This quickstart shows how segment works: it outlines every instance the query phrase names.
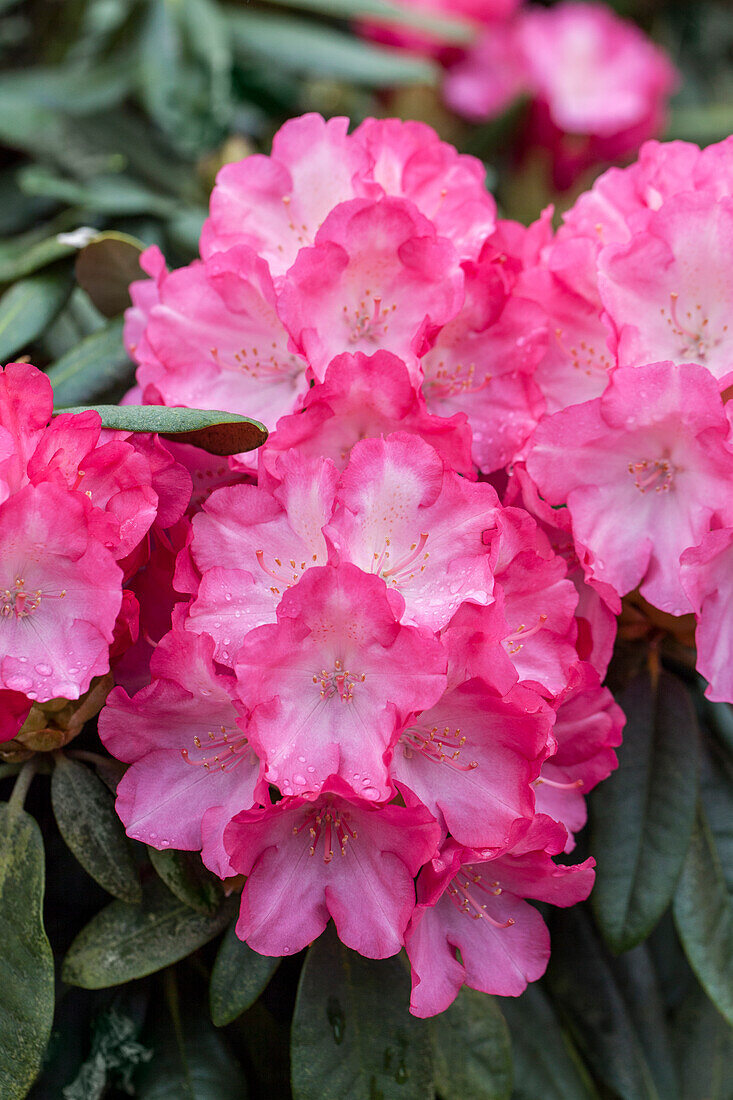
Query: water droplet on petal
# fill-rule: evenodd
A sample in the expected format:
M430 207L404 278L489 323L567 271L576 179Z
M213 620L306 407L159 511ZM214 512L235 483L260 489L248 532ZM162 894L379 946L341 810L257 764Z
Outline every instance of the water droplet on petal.
M298 774L294 776L294 783L300 786L304 786L306 781L304 776Z
M370 786L363 790L363 796L368 799L374 799L378 798L379 792L374 786Z
M52 675L52 669L50 665L44 664L36 664L35 667L35 671L40 675L46 677Z

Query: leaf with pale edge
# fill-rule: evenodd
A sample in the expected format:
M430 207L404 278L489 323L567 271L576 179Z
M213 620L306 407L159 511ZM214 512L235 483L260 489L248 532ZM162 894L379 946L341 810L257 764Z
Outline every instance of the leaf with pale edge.
M86 292L97 309L108 318L116 317L132 304L129 292L130 283L145 277L139 266L139 262L142 246L137 240L124 234L109 232L100 235L79 251L75 265L76 280Z
M223 1026L230 1023L255 1002L267 985L280 963L280 958L260 955L249 947L236 936L234 923L232 924L223 938L212 970L210 988L210 1007L212 1020L216 1026Z
M429 1025L409 1014L409 977L397 958L372 961L342 946L331 926L309 950L300 979L291 1037L292 1090L295 1100L422 1100L433 1099L432 1063Z
M34 819L19 807L2 804L0 808L0 940L0 1094L4 1100L22 1100L37 1074L49 1038L54 1012L54 973L52 952L43 926L42 911L45 880L45 864L43 842L40 830Z
M592 900L596 921L611 949L618 952L631 948L646 938L670 904L692 832L697 794L699 730L686 686L676 677L662 671L655 688L648 673L643 673L629 685L618 700L628 717L622 746L618 749L619 767L594 793L591 802L592 837L590 846L597 860L596 879Z

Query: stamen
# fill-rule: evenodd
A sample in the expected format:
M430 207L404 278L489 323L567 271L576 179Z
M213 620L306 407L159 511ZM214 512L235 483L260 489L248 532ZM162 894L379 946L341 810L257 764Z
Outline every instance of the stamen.
M668 492L673 485L676 468L668 459L649 460L645 459L635 462L630 462L627 467L629 472L634 478L635 487L643 494L649 489L653 487L656 492Z
M207 750L214 750L195 759L191 759L189 750L184 747L180 751L185 763L198 767L202 767L207 771L213 769L229 772L246 758L252 763L256 759L246 736L237 729L229 731L225 726L220 726L218 732L207 730ZM195 734L193 740L196 751L202 749L202 738Z
M431 728L415 726L410 726L403 733L400 740L403 746L405 756L409 759L415 750L427 759L439 764L445 764L457 771L466 772L474 770L478 767L478 762L474 760L467 763L458 763L458 759L467 739L461 732L460 728L452 729L446 726L440 731L437 726Z
M546 613L541 613L538 617L537 623L529 629L522 623L514 632L504 638L508 651L510 655L516 655L523 647L526 640L536 634L543 628L548 616Z
M512 926L515 922L512 917L503 922L498 921L486 912L487 906L476 899L472 891L475 885L484 893L494 897L501 894L502 890L498 883L491 884L493 889L489 890L480 883L480 876L474 876L471 883L464 873L464 879L462 883L458 875L452 880L447 892L457 909L476 920L483 919L497 929L504 929Z
M37 611L42 601L52 599L63 599L66 595L65 589L57 593L50 593L39 588L33 591L27 591L24 577L18 576L14 580L12 586L4 589L0 589L0 616L7 618L25 619Z
M335 810L331 804L306 811L304 820L301 824L293 827L293 835L298 835L307 827L311 841L308 851L309 856L314 856L322 835L324 844L323 861L327 864L332 861L334 854L333 842L335 837L342 857L346 855L348 841L357 839L357 831L350 826L350 815L346 811Z
M535 787L541 784L560 790L571 790L580 788L584 785L582 778L571 782L560 782L541 776L532 782Z

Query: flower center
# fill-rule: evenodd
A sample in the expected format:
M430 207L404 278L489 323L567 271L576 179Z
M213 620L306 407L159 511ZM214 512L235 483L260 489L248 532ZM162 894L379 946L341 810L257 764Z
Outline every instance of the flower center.
M192 738L196 752L200 754L198 758L192 759L188 749L184 747L180 751L185 762L193 766L203 767L207 771L213 768L224 771L231 770L246 758L252 763L256 762L256 758L245 735L237 729L228 730L223 724L218 731L208 731L205 741L197 735Z
M442 730L435 726L430 728L411 726L404 731L400 739L405 757L409 759L414 753L418 753L427 759L439 764L445 764L458 771L467 772L478 768L478 763L474 760L466 763L464 753L464 762L459 763L459 758L467 739L461 732L460 728L452 729L446 725Z
M352 312L345 304L343 308L344 320L349 330L349 343L355 344L365 340L375 343L387 334L389 317L396 311L396 303L383 307L381 295L374 295L370 303L366 299L372 294L368 289L365 293L365 298L360 301L358 306Z
M683 356L693 355L696 362L705 364L709 353L722 344L722 337L711 336L709 329L709 318L704 314L702 304L696 303L693 310L682 311L679 307L679 293L670 292L670 310L661 307L660 311L671 331L680 340L680 351ZM726 323L722 328L723 336L729 330Z
M386 582L394 587L407 584L418 574L424 571L426 563L429 558L429 552L422 553L429 537L428 533L421 533L418 541L411 544L408 551L394 563L391 559L391 540L386 537L384 547L381 552L374 551L372 571L383 578Z
M317 563L318 558L317 554L313 554L311 563L303 561L299 563L295 559L290 559L283 564L283 559L273 556L272 561L276 568L273 568L266 563L264 550L260 549L255 554L260 567L266 575L276 581L280 587L271 585L270 590L273 595L279 596L282 590L290 587L298 581L308 565ZM292 575L288 570L288 566L293 570Z
M505 637L504 642L510 655L515 655L520 652L523 647L526 640L536 634L543 628L548 617L546 613L541 613L536 624L529 628L523 623L518 626L515 631Z
M272 341L269 349L263 349L253 346L249 349L242 345L238 352L233 352L233 361L226 362L221 359L219 349L213 345L209 350L218 369L244 373L255 379L280 380L294 381L304 373L304 363L292 355L279 353L277 342Z
M429 396L436 399L441 399L468 393L476 393L487 387L492 377L490 373L486 372L476 382L476 364L472 362L466 365L458 363L446 368L444 361L440 359L432 377L425 379L424 388Z
M67 590L63 590L56 596L51 596L43 593L41 588L31 592L26 589L26 581L21 577L16 577L12 586L0 591L0 615L5 618L12 618L21 619L29 617L37 610L41 603L43 598L64 598Z
M645 459L635 462L629 462L627 471L633 476L635 487L643 494L652 489L657 493L669 491L673 487L676 468L668 459L660 459L652 460Z
M597 350L594 345L582 339L575 344L568 345L564 340L562 328L556 328L554 334L558 344L565 355L570 359L572 367L576 370L590 376L595 372L607 372L614 364L604 349Z
M348 840L357 840L357 831L350 826L350 815L346 812L336 810L329 804L306 812L305 819L300 825L293 827L293 834L298 835L307 828L311 839L308 856L314 856L320 840L323 839L323 860L327 865L334 857L334 841L339 845L342 858L346 853Z
M343 661L336 659L334 663L333 671L322 668L320 673L314 674L312 678L314 684L319 685L321 698L325 700L329 699L337 694L343 703L348 703L352 701L354 688L357 683L364 682L366 678L366 673L353 673L343 667Z
M459 911L468 915L476 920L483 919L496 928L502 929L512 926L515 922L512 917L503 922L498 922L486 912L487 906L481 900L481 895L492 897L500 896L503 892L498 881L493 881L483 885L481 873L471 873L463 870L452 879L447 891L451 900Z

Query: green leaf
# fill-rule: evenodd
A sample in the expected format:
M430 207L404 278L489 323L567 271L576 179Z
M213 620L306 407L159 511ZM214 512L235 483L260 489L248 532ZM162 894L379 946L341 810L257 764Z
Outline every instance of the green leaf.
M609 946L616 952L627 950L647 937L671 901L692 832L697 791L699 737L695 715L686 687L678 678L661 671L655 690L647 672L632 682L618 699L628 718L622 746L618 749L619 767L594 793L591 803L592 837L590 846L597 859L596 882L592 897L596 920Z
M153 1029L144 1037L153 1050L153 1058L137 1077L135 1094L138 1100L247 1100L247 1087L243 1071L199 1007L197 992L178 998L169 992L168 1006L155 1013Z
M437 83L439 71L433 63L400 50L378 47L348 34L308 21L263 11L235 10L228 15L235 48L240 53L269 65L319 78L327 78L380 87L419 83Z
M160 406L127 406L102 405L98 406L78 406L54 409L55 413L63 412L78 413L90 408L100 413L103 427L130 432L153 432L177 442L189 443L217 455L231 455L255 449L263 444L267 437L267 429L259 422L237 414L218 411Z
M0 250L0 283L15 281L72 254L75 250L71 245L60 242L57 235L26 243L22 240L4 243Z
M700 806L692 838L674 898L673 910L676 927L686 955L701 984L722 1015L733 1025L733 909L719 855L709 824Z
M733 1032L713 1006L699 986L696 985L680 1007L675 1017L675 1049L681 1078L682 1100L729 1100L733 1095Z
M659 1096L636 1034L636 1028L610 969L609 961L596 937L589 916L577 907L566 912L558 912L552 927L552 951L547 977L550 992L568 1026L580 1053L598 1078L623 1100L667 1100Z
M61 978L68 983L90 989L104 988L145 976L183 958L216 936L231 918L231 906L226 904L213 916L200 915L171 894L157 879L144 889L142 905L136 906L117 900L97 914L75 938L64 961Z
M513 1100L590 1100L598 1096L588 1074L556 1016L551 1003L538 985L530 985L520 998L504 998L499 1001L510 1028L514 1075Z
M294 1100L432 1100L433 1090L429 1026L409 1014L409 977L397 958L373 961L344 948L330 927L308 952L299 983L291 1040L292 1086Z
M265 988L281 962L280 958L260 955L250 948L235 935L235 924L231 924L223 938L212 970L210 988L210 1009L213 1022L218 1027L229 1024L254 1003Z
M54 973L52 952L43 927L42 911L45 879L44 847L40 829L32 817L19 807L3 804L0 809L0 943L0 1094L4 1100L21 1100L39 1071L41 1060L49 1038L54 1012Z
M119 318L109 322L104 328L86 337L49 367L46 372L54 390L54 399L61 406L92 399L118 384L131 383L134 369L127 355L122 341L123 319Z
M205 914L212 914L218 909L223 899L223 892L220 881L205 868L198 852L188 852L169 849L159 850L149 846L148 853L155 871L173 894L191 908Z
M109 232L100 235L79 251L75 265L75 273L78 284L84 289L97 309L108 318L116 317L132 304L129 292L129 284L144 277L139 264L142 245L133 238L121 233Z
M140 902L142 894L131 843L115 810L114 800L104 783L84 765L63 755L59 755L52 777L51 794L54 813L63 839L74 855L91 877L113 896L132 903Z
M165 217L175 214L179 205L168 197L157 194L128 176L104 173L95 176L82 183L59 176L40 164L32 164L18 171L18 183L26 194L47 197L94 212L120 217L124 215L149 214Z
M21 280L10 287L0 298L0 362L4 363L12 359L15 354L27 348L45 329L59 312L71 292L72 284L67 274L60 272L48 272Z
M371 18L383 23L415 28L436 36L444 43L465 44L472 42L476 36L476 27L467 21L453 17L447 17L422 9L391 3L386 0L270 0L275 3L290 8L299 8L346 20Z
M509 1031L497 1001L488 995L464 987L450 1007L431 1021L436 1085L443 1100L508 1100L512 1091L512 1061Z

